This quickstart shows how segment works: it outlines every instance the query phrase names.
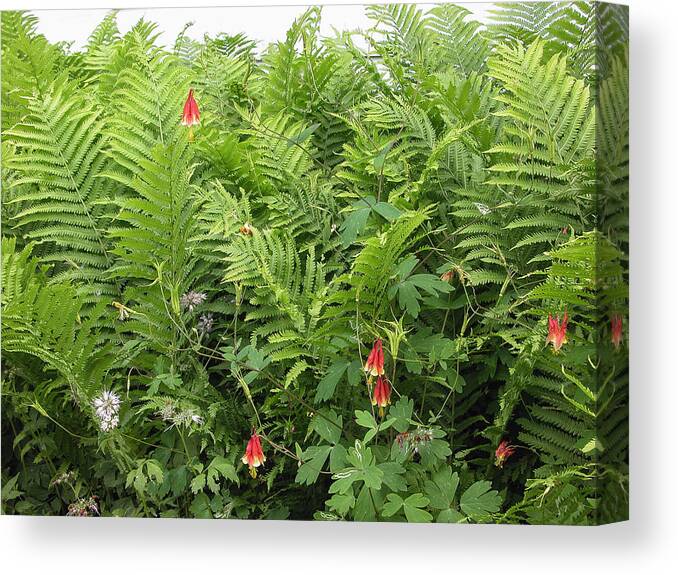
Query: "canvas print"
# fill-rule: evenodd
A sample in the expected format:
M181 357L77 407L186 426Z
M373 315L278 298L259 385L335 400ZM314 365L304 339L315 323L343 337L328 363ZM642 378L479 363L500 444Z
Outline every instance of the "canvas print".
M628 517L628 116L628 12L626 6L580 1L125 10L2 12L2 510L3 514L127 517L596 525Z

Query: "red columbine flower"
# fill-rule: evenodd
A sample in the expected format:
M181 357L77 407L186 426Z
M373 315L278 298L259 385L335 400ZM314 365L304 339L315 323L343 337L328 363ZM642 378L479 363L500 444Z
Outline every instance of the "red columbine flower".
M371 351L365 364L364 370L372 376L380 376L384 375L384 356L382 346L382 339L377 339L374 343Z
M192 87L189 91L187 98L184 105L181 124L189 127L189 141L193 141L193 126L200 124L200 112L193 95L193 90Z
M251 436L247 445L245 453L242 459L242 463L249 465L249 474L255 479L257 474L256 468L264 463L266 459L262 449L260 439L255 430Z
M502 440L497 448L495 452L495 465L501 468L506 460L514 453L515 447L509 445L507 440Z
M566 311L563 316L562 323L557 315L555 318L549 314L548 319L548 333L546 341L547 343L552 343L553 347L556 352L567 342L567 330L568 316Z
M617 350L622 343L623 335L623 319L621 315L615 314L611 319L611 341Z
M384 415L384 407L390 404L391 386L387 379L383 376L379 375L376 382L373 393L372 404L379 407L379 413L382 418Z

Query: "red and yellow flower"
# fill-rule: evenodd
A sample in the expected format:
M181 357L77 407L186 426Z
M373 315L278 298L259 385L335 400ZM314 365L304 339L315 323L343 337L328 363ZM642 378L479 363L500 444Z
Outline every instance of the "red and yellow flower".
M364 367L365 372L372 376L384 376L384 356L382 344L382 339L377 339L374 343Z
M497 448L495 452L495 465L501 468L506 460L515 452L515 447L509 445L507 440L502 440Z
M615 314L611 319L611 341L614 346L618 350L622 342L623 338L623 319L621 315Z
M553 317L550 313L548 317L548 334L546 340L547 344L552 343L555 352L559 351L562 346L568 342L567 335L568 314L565 311L561 323L559 316Z
M193 94L193 90L192 87L189 91L187 98L184 105L181 124L185 126L189 127L189 141L193 141L194 138L193 133L193 126L200 124L200 112L196 101Z
M244 456L242 458L242 462L248 465L250 475L255 479L257 475L256 468L261 465L267 460L263 452L259 436L254 430L248 442Z
M386 377L379 375L376 381L373 392L372 401L372 405L379 407L380 418L384 416L384 408L390 404L391 390L392 392L391 386Z

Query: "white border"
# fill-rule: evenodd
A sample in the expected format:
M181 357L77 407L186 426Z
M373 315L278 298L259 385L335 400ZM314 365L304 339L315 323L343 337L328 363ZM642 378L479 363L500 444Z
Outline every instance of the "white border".
M480 574L641 573L651 575L676 572L678 540L676 536L678 479L678 380L676 373L678 330L676 266L678 262L676 231L678 227L678 188L676 52L678 4L675 0L630 0L632 36L632 163L632 274L631 295L632 427L631 522L598 528L483 526L442 526L223 521L38 518L0 517L0 560L6 572L19 574L43 571L51 574L223 573L253 571L264 574L401 573L428 573L424 570L438 567L440 572ZM189 0L95 1L60 0L59 8L186 6ZM54 7L48 0L0 0L2 9ZM242 5L240 1L199 4ZM272 0L265 4L291 4Z

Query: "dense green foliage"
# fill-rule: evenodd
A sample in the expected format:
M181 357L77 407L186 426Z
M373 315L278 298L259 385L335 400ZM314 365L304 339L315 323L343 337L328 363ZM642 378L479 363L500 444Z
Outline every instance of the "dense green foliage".
M443 4L426 12L409 5L366 7L374 28L320 38L320 8L300 14L284 41L260 48L243 35L207 37L197 42L183 32L171 48L158 47L156 26L143 20L122 36L112 12L79 51L45 41L30 13L2 13L2 468L4 512L28 514L100 514L116 516L594 524L626 518L628 505L627 344L611 341L611 318L627 319L628 90L625 10L578 2L497 5L489 24L476 23L464 7ZM383 339L386 375L392 386L391 404L382 413L370 400L375 384L362 369L375 339ZM266 461L253 479L241 459L253 429L260 435ZM548 319L568 313L567 342L559 349L547 343ZM179 121L191 86L201 111L201 124L190 130ZM120 399L115 421L104 426L96 402L108 390ZM503 439L513 451L502 459L495 453Z

